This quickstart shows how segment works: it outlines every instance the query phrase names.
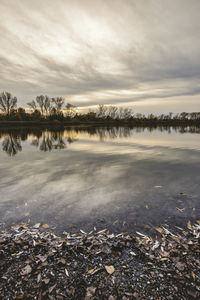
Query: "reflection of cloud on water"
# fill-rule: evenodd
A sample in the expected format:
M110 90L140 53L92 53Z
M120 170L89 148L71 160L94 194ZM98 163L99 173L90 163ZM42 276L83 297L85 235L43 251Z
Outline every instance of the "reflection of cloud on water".
M120 207L120 210L128 211L137 205L142 206L148 199L148 204L158 202L162 209L163 200L181 192L184 186L184 192L199 194L200 168L199 163L199 151L187 149L177 148L184 136L175 134L177 141L176 148L171 147L171 139L167 147L159 146L164 140L167 144L167 134L154 134L149 136L135 135L119 139L109 140L103 143L98 141L97 136L93 135L89 138L89 133L79 133L79 140L71 145L66 151L53 151L49 152L35 151L35 148L30 146L30 140L23 143L23 153L11 159L0 154L0 173L4 175L0 177L1 203L9 205L9 211L1 207L1 215L4 220L12 218L19 219L23 215L25 210L29 210L31 217L47 220L59 215L64 223L75 222L84 217L89 218L98 207L97 216L104 212L112 214L113 205ZM39 143L49 136L46 131L40 135L37 147L41 147ZM59 135L52 140L53 145L59 141ZM159 185L163 185L163 189L154 189ZM67 136L60 135L65 142ZM154 139L155 147L151 144ZM192 135L195 140L197 135Z

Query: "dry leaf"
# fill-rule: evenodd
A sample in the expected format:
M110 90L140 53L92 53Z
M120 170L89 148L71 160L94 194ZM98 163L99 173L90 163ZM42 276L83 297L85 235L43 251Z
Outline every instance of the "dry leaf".
M32 269L30 265L26 265L23 269L22 268L21 275L25 276L23 275L29 275L27 274L31 273Z
M196 276L194 272L192 270L191 274L193 278L194 281L196 277Z
M178 207L175 208L182 213L183 213L184 209L183 207L182 209Z
M133 295L137 300L139 296L140 295L136 292L134 292Z
M40 223L36 223L33 227L33 228L37 228L36 229L40 227Z
M23 294L16 296L16 299L24 299L25 295Z
M94 269L89 269L91 270L88 270L87 274L92 274L94 271Z
M41 262L45 262L47 260L48 256L36 255L38 256L35 256L39 258Z
M49 288L49 293L51 293L56 286L56 284L54 285L53 286Z
M23 215L28 216L31 214L28 212L27 212Z
M168 258L162 258L159 260L164 261L168 260Z
M60 263L64 265L66 264L66 260L63 258L62 258L58 260L58 263Z
M176 267L179 271L183 271L185 269L185 265L183 263L179 262L177 263L176 263L175 267L176 265Z
M192 229L192 227L190 221L187 223L187 227L190 229Z
M163 229L159 227L154 228L160 233L163 234Z
M43 224L42 227L45 228L49 228L49 225L47 224Z
M146 206L145 206L147 210L149 207L147 204Z
M94 299L94 295L96 290L96 287L88 287L86 291L86 294L84 299L86 300L90 300Z
M50 279L46 278L48 279L44 279L43 282L47 285L50 281Z
M39 283L41 279L41 273L39 273L37 277L37 283Z
M65 267L65 273L69 278L69 274L67 269Z
M114 273L115 269L114 266L105 266L106 271L110 274Z

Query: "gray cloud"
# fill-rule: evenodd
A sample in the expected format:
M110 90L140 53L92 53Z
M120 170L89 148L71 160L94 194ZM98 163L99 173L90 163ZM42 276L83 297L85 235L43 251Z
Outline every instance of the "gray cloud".
M61 95L81 106L95 105L99 103L113 104L124 103L129 105L137 103L139 109L142 102L151 103L152 99L170 99L170 110L173 110L172 99L177 102L180 96L187 96L193 110L198 110L199 99L190 100L190 95L200 95L200 22L199 18L200 2L196 0L175 0L163 1L148 0L102 1L83 0L65 1L61 0L53 1L47 0L41 1L22 0L18 1L10 0L0 0L0 90L8 90L20 98L20 103L24 104L39 94L44 93L52 96ZM153 110L158 111L162 109L157 103ZM180 100L180 108L176 104L176 109L180 110L184 109Z

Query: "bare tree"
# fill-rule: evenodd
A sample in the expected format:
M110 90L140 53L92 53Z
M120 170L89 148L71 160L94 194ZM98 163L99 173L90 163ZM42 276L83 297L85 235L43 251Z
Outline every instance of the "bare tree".
M66 116L70 117L74 117L76 115L77 111L77 107L69 103L67 103L66 107L65 105L66 111Z
M113 119L116 119L117 118L117 114L118 108L115 106L108 106L108 116Z
M37 108L36 102L34 100L28 103L27 104L34 112Z
M100 104L97 109L96 116L97 114L97 117L101 118L105 118L107 116L108 108L107 106L103 105Z
M62 108L64 104L65 100L63 97L55 97L57 98L52 98L52 102L54 103L56 111L59 112Z
M130 118L133 114L133 113L132 109L131 109L127 107L120 107L118 110L118 115L119 119L126 119Z
M44 115L44 106L45 96L43 95L39 95L41 96L37 96L36 99L37 104L38 104L42 115Z
M50 98L47 96L45 96L44 101L44 106L45 114L48 115L50 114L53 107L52 105L52 101L51 98Z
M12 96L12 94L8 92L2 92L0 95L0 110L2 111L9 116L12 109L16 108L17 104L17 98Z
M38 105L42 115L49 115L53 107L52 105L52 101L51 98L50 98L46 95L41 95L36 97L36 101ZM32 103L33 105L33 102Z

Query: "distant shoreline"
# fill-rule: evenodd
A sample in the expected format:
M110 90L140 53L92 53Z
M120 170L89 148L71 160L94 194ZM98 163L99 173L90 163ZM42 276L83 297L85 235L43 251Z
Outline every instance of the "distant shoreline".
M26 126L33 127L51 127L55 128L59 127L78 126L118 126L143 127L147 127L168 126L179 126L183 127L190 126L200 126L200 120L151 120L145 119L147 120L133 120L129 121L123 120L101 121L103 120L95 121L72 121L74 120L61 122L61 121L27 121L0 121L0 128L11 127L22 127Z

